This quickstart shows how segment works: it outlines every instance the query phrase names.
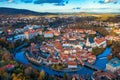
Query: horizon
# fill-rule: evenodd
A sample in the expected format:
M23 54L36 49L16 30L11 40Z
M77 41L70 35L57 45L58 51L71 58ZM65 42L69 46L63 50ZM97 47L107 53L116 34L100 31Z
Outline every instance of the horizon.
M118 0L0 0L0 7L10 8L21 9L26 9L31 11L40 12L58 13L77 13L81 12L94 13L120 13L120 1Z

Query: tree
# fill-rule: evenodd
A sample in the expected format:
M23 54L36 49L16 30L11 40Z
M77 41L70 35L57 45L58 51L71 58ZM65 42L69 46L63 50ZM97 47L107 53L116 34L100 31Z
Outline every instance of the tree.
M32 73L32 67L27 67L29 68L25 68L24 73L25 75L30 76Z
M120 58L119 54L120 52L120 41L114 41L111 47L112 49L112 51L113 57L117 57Z
M112 55L110 55L106 57L108 58L106 59L111 60L112 59Z
M3 70L0 70L0 76L1 76L3 80L7 80L8 75L6 74L8 73Z
M107 40L107 46L110 47L112 45L113 41L111 40Z
M104 48L103 48L96 47L92 49L92 52L94 55L98 55L104 51Z
M66 72L63 77L63 80L68 80L68 76Z
M44 71L42 70L39 75L38 80L43 80L45 76Z

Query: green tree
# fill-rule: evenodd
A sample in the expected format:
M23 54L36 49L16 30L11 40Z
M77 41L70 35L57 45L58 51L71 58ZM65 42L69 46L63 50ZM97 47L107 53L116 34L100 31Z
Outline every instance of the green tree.
M104 48L103 48L96 47L92 49L92 52L94 55L98 55L104 51Z
M68 74L66 72L63 76L63 80L68 80Z

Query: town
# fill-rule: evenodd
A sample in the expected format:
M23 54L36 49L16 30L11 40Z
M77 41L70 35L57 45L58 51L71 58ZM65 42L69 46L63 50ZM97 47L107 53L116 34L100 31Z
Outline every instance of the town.
M61 79L63 75L68 77L68 80L71 79L83 80L87 79L94 80L101 80L106 79L104 80L120 79L120 55L119 57L120 51L119 52L120 42L119 44L120 36L120 31L119 26L120 28L120 24L119 22L97 21L93 18L97 18L96 17L88 16L84 16L76 17L78 16L62 17L38 17L25 17L21 18L17 16L16 18L10 16L7 18L1 17L0 26L1 24L0 35L0 45L1 49L0 53L1 57L0 70L2 71L0 74L0 78L3 79L2 73L6 70L14 73L14 76L12 73L13 79L14 80L15 76L19 76L18 75L20 71L16 72L17 68L19 68L18 65L27 70L27 66L35 75L35 72L37 76L39 72L36 71L31 69L31 67L32 67L36 66L38 70L41 69L40 73L44 73L45 71L48 75L52 74L48 71L54 71L53 72L53 78L56 74L56 79ZM84 71L81 75L76 73L82 72L81 69L91 69L88 72L83 75ZM22 57L16 57L18 55L22 55ZM101 68L102 64L106 67ZM32 73L29 72L29 75L32 75ZM23 61L19 59L26 59ZM5 63L5 61L9 63L9 64ZM21 63L24 64L25 65L20 65ZM42 66L44 68L38 68ZM26 76L28 75L25 71ZM5 52L7 54L2 54ZM103 59L105 62L102 62ZM23 51L23 55L21 54ZM92 74L91 76L91 72L92 70ZM12 27L8 26L11 25ZM8 61L11 60L11 62ZM68 76L71 75L73 76ZM14 60L15 57L15 61Z

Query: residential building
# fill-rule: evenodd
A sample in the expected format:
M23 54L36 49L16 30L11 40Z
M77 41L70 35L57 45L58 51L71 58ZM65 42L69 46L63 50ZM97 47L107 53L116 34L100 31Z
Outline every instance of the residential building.
M106 45L106 41L105 38L101 37L103 38L95 38L94 41L97 47L106 47L107 43Z
M48 31L44 32L44 37L47 38L53 38L54 36L53 32L51 31Z
M114 58L110 60L106 65L106 69L112 72L115 72L120 69L120 60L118 58Z
M68 68L77 68L77 63L74 61L68 61Z

